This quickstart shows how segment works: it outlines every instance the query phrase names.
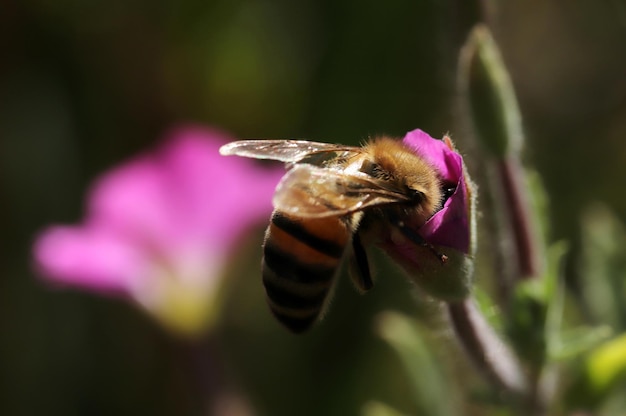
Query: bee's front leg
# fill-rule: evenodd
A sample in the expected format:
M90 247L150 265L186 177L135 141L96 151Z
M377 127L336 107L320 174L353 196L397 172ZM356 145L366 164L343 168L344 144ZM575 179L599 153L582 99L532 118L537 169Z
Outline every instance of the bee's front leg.
M355 283L360 290L364 292L370 290L373 286L373 281L370 270L366 250L361 240L360 233L357 232L353 235L352 242L351 274Z

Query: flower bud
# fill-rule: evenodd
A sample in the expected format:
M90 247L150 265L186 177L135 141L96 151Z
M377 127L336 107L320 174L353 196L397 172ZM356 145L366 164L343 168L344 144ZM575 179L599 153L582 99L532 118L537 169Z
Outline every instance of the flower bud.
M417 245L411 241L389 239L382 245L386 252L406 270L414 281L430 295L442 300L451 301L463 299L469 295L473 273L473 256L475 249L475 188L468 175L461 156L455 149L449 137L439 140L434 139L421 130L413 130L406 135L403 142L429 163L438 173L442 181L453 186L454 191L446 200L442 208L438 211L423 225L415 231L438 252L446 256L445 262L433 254L431 248Z
M523 137L520 112L511 80L499 50L488 28L483 25L478 25L473 30L461 51L459 63L459 85L464 106L469 113L478 140L487 151L494 156L501 159L510 154L518 154L521 148Z

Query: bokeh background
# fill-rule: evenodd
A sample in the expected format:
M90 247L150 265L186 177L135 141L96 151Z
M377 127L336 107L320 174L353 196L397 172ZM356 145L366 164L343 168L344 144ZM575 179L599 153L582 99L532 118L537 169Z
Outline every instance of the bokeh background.
M96 175L158 142L168 128L187 121L218 126L241 138L300 138L356 144L369 136L384 133L401 136L418 126L438 138L448 131L463 150L464 138L456 133L456 67L458 51L471 25L479 19L487 20L498 40L518 94L527 135L525 160L541 173L550 199L552 239L567 239L577 246L580 212L592 201L603 201L626 221L626 2L618 0L593 2L561 0L492 2L483 10L464 1L277 0L83 1L4 0L0 8L0 414L9 415L172 415L201 414L203 400L178 356L176 341L142 312L125 302L76 291L51 289L33 274L30 248L36 232L51 223L74 223L83 215L83 195ZM405 280L385 272L373 292L362 298L341 278L329 319L309 334L296 338L279 327L266 310L258 270L263 224L259 224L230 272L233 283L226 295L223 319L215 336L226 371L259 415L352 415L371 399L381 400L409 413L413 410L406 378L396 355L373 333L375 318L381 310L396 309L414 313L416 308ZM573 262L567 276L575 285L577 268Z

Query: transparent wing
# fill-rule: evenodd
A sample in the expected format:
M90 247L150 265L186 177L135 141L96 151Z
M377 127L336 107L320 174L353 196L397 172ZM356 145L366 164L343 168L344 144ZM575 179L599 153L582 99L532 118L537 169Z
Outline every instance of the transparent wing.
M287 163L295 163L312 156L319 154L327 154L328 156L325 160L336 157L346 156L351 153L359 152L361 148L327 143L314 142L302 140L242 140L229 143L220 148L220 154L225 155L234 155L252 158L276 160Z
M378 205L408 201L410 200L405 194L387 182L375 179L364 174L356 173L352 174L336 169L322 168L307 164L295 166L289 170L278 185L273 201L276 209L295 216L309 218L346 215L370 207Z

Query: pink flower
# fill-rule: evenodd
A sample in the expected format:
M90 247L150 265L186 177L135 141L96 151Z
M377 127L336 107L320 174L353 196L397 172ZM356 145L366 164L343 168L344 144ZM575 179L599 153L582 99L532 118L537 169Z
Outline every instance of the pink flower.
M402 141L432 165L438 172L446 187L454 189L442 208L423 225L417 231L422 238L448 257L447 261L443 263L425 247L420 247L409 241L388 239L382 245L383 249L407 270L412 278L432 295L447 300L463 298L469 293L473 264L474 239L475 231L474 187L466 172L461 154L457 153L448 137L443 140L434 139L420 129L409 132Z
M265 170L250 160L220 157L219 146L233 139L222 132L200 127L189 126L177 130L156 150L144 154L104 174L93 186L87 200L87 214L82 226L51 226L37 238L34 247L35 262L41 274L52 282L100 292L126 296L140 305L169 327L185 332L195 332L214 319L217 295L227 259L250 226L266 222L272 209L271 196L284 171L280 169Z
M444 207L429 219L420 229L420 233L426 240L432 244L450 247L467 254L470 247L468 185L465 176L462 156L454 150L449 139L439 140L434 139L420 129L409 132L403 139L403 143L412 148L432 165L439 173L444 182L455 189L454 193L446 200Z

